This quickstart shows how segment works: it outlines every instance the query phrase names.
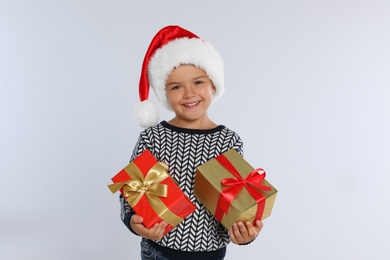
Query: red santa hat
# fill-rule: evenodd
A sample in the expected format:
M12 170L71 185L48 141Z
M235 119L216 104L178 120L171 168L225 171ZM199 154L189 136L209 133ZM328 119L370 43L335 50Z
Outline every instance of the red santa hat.
M213 83L216 90L213 96L213 102L217 100L224 92L224 67L222 58L212 45L204 41L191 32L178 26L167 26L160 30L153 38L145 55L142 68L139 84L139 91L140 103L135 108L133 114L133 118L137 124L144 128L156 125L159 121L159 113L157 107L148 100L150 87L153 89L158 101L169 110L171 110L166 95L165 85L167 79L174 68L184 64L191 64L205 71L208 76Z

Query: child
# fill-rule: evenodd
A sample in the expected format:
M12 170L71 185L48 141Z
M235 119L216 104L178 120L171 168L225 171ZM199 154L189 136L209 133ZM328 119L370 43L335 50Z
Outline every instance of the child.
M236 244L247 244L254 240L264 224L258 220L256 224L237 222L228 232L196 198L193 193L196 167L223 153L232 148L236 149L238 153L243 154L243 143L239 136L233 131L222 125L218 125L211 121L207 113L210 104L220 98L224 91L224 82L223 61L212 45L199 39L196 35L178 26L169 26L160 30L153 39L148 49L143 63L139 89L141 103L139 107L135 109L134 118L139 125L146 128L141 134L131 157L131 161L147 149L160 161L168 165L168 171L183 191L196 206L196 210L177 226L163 237L163 233L167 224L164 220L148 230L142 223L142 217L135 214L125 199L121 195L121 217L123 222L133 233L142 236L141 247L141 255L143 260L150 259L159 259L163 260L172 259L189 260L193 259L210 260L223 259L226 252L226 246L230 240ZM154 91L158 100L167 108L176 114L170 121L158 121L158 110L148 99L150 85Z

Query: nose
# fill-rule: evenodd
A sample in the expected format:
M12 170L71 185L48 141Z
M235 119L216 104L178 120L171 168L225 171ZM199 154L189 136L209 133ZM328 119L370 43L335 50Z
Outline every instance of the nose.
M185 86L184 89L184 96L182 96L186 99L188 99L194 97L196 95L194 90L192 86Z

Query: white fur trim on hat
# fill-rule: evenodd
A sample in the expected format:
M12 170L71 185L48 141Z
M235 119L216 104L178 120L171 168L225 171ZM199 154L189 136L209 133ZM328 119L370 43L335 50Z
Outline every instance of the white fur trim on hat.
M205 71L208 76L213 83L216 90L213 96L213 102L223 95L224 89L224 66L222 58L212 45L198 38L179 38L171 41L156 51L149 62L148 71L148 76L150 85L154 91L157 98L162 105L171 111L166 95L165 85L166 81L173 69L181 65L193 65Z

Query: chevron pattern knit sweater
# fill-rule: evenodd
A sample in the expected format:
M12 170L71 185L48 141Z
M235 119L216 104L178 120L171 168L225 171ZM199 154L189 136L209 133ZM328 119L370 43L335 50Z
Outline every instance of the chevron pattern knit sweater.
M132 155L131 160L135 158L146 149L150 150L158 160L167 164L169 173L178 184L182 190L196 206L197 209L189 216L160 240L155 242L164 247L182 251L195 252L214 251L224 247L229 241L229 237L228 232L213 216L196 198L193 193L196 167L225 152L232 148L236 149L243 156L243 144L239 136L233 131L222 125L212 129L204 130L199 130L178 128L163 121L157 125L146 129L141 133ZM121 196L121 217L125 225L129 227L129 220L134 213L125 199Z

